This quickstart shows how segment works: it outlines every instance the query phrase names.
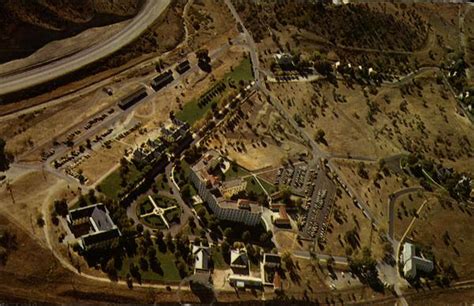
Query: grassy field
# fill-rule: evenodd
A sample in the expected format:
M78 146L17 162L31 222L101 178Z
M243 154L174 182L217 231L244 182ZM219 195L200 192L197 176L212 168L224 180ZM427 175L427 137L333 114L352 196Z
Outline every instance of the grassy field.
M228 170L224 173L225 179L229 180L244 176L251 174L248 171L241 167L237 165L233 166L231 165Z
M101 192L111 199L118 200L118 196L123 186L121 185L122 181L120 174L120 169L117 169L104 179L99 185ZM132 164L129 165L129 170L125 177L125 182L133 181L138 178L141 174L139 170Z
M155 228L158 228L165 229L166 227L161 217L160 217L156 215L151 215L142 219L142 221Z
M220 100L229 93L229 84L236 84L240 81L249 81L253 80L252 69L250 59L245 58L234 70L225 75L223 79L217 82L216 82L215 86L221 82L224 82L228 88L225 91L212 98L210 102L209 102L203 106L198 106L199 98L195 99L185 104L182 110L175 115L180 120L188 122L191 126L192 125L199 120L204 117L209 110L210 110L213 103L219 103Z
M276 187L263 180L259 179L261 185L259 184L254 177L248 177L247 179L246 177L247 185L247 189L246 187L247 192L254 192L257 194L264 194L265 196L265 191L262 189L261 184L266 190L269 194L270 194L276 191Z
M150 270L146 271L140 270L142 280L147 281L160 281L173 283L178 282L181 280L178 269L176 268L174 255L170 252L164 253L157 251L157 258L160 263L163 274L156 273ZM122 269L118 273L119 277L124 278L129 271L130 264L132 263L136 266L139 266L139 258L140 257L136 256L132 258L127 257L123 261Z

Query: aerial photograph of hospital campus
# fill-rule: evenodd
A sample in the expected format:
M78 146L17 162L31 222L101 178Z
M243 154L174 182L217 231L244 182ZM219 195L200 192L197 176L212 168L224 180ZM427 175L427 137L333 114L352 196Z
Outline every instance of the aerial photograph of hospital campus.
M36 304L301 305L472 305L474 301L474 1L246 0L0 0L0 304Z

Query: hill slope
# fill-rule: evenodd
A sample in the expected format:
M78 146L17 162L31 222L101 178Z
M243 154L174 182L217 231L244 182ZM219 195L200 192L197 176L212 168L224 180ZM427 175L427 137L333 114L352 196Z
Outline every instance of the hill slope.
M31 0L27 1L5 0L0 2L0 44L0 63L28 56L49 42L73 36L89 28L107 25L125 20L137 14L144 0Z

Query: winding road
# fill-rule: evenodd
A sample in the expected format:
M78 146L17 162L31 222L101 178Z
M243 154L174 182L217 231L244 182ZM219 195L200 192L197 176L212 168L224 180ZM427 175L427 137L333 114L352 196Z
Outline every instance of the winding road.
M114 53L137 38L160 16L169 5L172 0L147 0L141 10L123 30L99 44L95 45L69 56L40 67L35 68L28 71L23 71L17 74L9 75L0 79L0 95L6 94L28 88L54 79L74 71Z

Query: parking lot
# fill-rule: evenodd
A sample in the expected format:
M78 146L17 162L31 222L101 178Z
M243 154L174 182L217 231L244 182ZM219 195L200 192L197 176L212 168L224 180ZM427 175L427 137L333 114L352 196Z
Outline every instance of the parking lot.
M290 187L293 191L295 193L303 196L305 192L305 187L311 176L311 170L310 172L307 163L295 163L295 164L280 168L278 171L276 180L274 184L281 185L285 185Z
M303 208L306 212L306 215L303 214L300 218L300 227L303 237L315 239L324 239L332 206L334 202L336 187L333 182L329 179L325 171L324 167L318 167L309 171L310 175L305 187L306 202L304 203Z

